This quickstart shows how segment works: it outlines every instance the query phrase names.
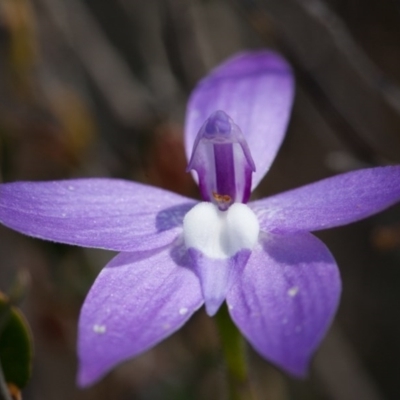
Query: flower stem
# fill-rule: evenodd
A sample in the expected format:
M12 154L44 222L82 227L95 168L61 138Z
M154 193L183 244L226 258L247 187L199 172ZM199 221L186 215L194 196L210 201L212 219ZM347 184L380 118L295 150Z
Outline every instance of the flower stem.
M225 360L227 377L229 389L229 400L256 400L252 391L249 380L245 350L245 343L241 334L231 320L229 313L225 304L224 304L216 316L216 323L219 332L223 355Z

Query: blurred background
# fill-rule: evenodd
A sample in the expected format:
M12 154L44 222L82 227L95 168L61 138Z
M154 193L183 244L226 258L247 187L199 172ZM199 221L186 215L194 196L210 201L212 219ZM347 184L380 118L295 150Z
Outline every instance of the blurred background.
M183 150L184 107L191 89L212 67L239 50L268 47L280 52L293 64L298 90L287 136L273 167L253 196L261 197L353 169L400 162L400 1L392 0L0 0L0 181L65 179L75 177L118 177L151 184L197 198L197 189L185 170L186 162ZM77 318L82 301L97 273L114 254L103 251L82 249L33 240L0 226L0 289L7 293L17 280L23 280L24 296L20 304L32 329L34 340L33 378L23 392L24 400L87 400L224 399L224 371L216 330L212 320L201 309L181 331L139 357L120 366L95 386L81 391L75 386ZM262 400L375 400L400 398L400 206L358 223L318 234L336 257L343 277L343 296L336 320L313 361L310 377L304 381L294 380L272 367L249 348L252 384Z

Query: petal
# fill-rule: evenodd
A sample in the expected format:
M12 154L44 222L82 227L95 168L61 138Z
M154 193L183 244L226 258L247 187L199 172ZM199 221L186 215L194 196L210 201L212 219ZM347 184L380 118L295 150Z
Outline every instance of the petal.
M193 271L197 274L200 281L204 300L207 314L211 316L215 315L221 305L225 300L227 292L236 280L238 276L245 266L250 255L251 251L247 249L243 249L230 258L222 259L209 258L201 252L191 247L188 251L191 258Z
M215 69L199 83L192 93L187 109L185 133L186 137L186 153L189 161L197 134L208 117L217 110L222 110L231 117L241 130L247 142L257 170L253 175L252 189L257 185L269 168L279 148L285 133L290 113L294 92L294 81L291 69L285 60L277 54L269 51L244 52L233 57Z
M195 203L191 200L164 190L141 184L115 179L82 179L48 182L19 182L0 185L0 222L15 230L34 237L75 245L121 251L146 250L163 246L171 242L180 230L184 216Z
M167 248L158 252L122 253L116 257L103 269L91 289L82 307L79 324L78 351L80 362L78 382L82 387L92 384L118 364L147 350L180 328L203 303L199 281L193 272L187 268L187 253L181 245Z
M362 219L379 212L391 206L400 200L400 166L389 166L356 171L336 176L249 204L258 217L263 230L280 232L297 231L311 231L344 225Z
M331 322L337 308L341 287L339 273L333 257L323 243L309 233L300 233L289 235L265 235L259 248L253 252L242 274L227 295L228 307L232 318L243 334L260 354L278 366L296 376L305 376L311 355L321 341Z

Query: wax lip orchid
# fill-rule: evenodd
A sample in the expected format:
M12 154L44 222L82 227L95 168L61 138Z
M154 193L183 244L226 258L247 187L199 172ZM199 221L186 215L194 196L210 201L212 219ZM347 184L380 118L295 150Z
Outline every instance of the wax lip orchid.
M79 371L77 380L82 387L92 384L121 362L145 351L176 331L204 304L209 315L214 315L226 299L231 318L253 347L264 357L295 376L304 376L313 353L325 334L337 309L341 288L339 273L334 259L323 243L309 232L350 223L385 209L400 200L400 166L374 168L356 171L330 178L264 199L248 202L250 194L270 167L283 139L289 117L294 91L293 75L289 66L279 55L268 51L240 53L213 70L193 91L187 109L185 136L189 167L198 182L203 201L199 202L161 189L137 183L111 179L84 179L37 183L21 182L0 185L0 220L4 225L30 236L74 245L103 248L121 252L102 270L88 294L80 314L78 338Z

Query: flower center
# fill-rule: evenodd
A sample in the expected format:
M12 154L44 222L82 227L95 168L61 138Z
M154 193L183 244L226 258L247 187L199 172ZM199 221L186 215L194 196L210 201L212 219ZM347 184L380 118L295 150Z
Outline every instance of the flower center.
M257 241L259 232L259 223L255 214L247 205L238 203L231 205L227 211L222 211L214 204L207 202L202 202L193 207L185 216L183 222L183 232L185 244L188 249L193 248L198 250L208 257L215 259L222 259L231 257L241 250L246 249L252 250Z
M204 200L214 203L221 211L225 211L234 203L246 203L250 198L252 174L256 169L246 141L240 129L224 111L216 111L205 122L197 135L192 154L187 170L196 170L198 177L201 194Z

